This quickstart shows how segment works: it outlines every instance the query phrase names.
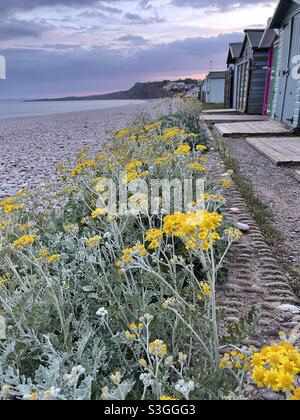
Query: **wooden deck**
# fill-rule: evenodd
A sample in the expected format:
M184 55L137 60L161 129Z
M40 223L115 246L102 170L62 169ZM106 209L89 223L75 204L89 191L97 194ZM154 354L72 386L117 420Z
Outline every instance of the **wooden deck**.
M270 160L277 165L294 164L300 164L300 137L276 137L274 138L248 138L247 141L248 143Z
M238 111L235 109L215 109L211 110L206 110L201 113L205 115L218 114L222 114L226 115L231 114L238 114Z
M300 170L296 171L295 171L294 175L296 179L300 182Z
M271 120L266 121L246 122L234 123L216 124L215 127L218 132L224 137L262 137L283 136L287 136L290 132L288 129L278 122Z
M231 114L227 115L221 114L215 114L205 115L201 118L207 123L210 124L214 124L218 123L219 124L228 123L249 122L263 121L267 121L267 118L260 115L253 115L241 114L235 113L237 114Z

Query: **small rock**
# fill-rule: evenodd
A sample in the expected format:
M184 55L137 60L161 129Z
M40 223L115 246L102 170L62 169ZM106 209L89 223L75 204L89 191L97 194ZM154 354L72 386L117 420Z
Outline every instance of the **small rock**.
M267 391L269 392L266 392L262 394L262 398L265 400L273 401L277 401L281 399L279 395L271 391Z
M278 309L284 312L290 312L294 314L300 314L300 307L298 307L293 305L285 304L284 304L279 306L278 305Z
M236 223L235 227L241 231L244 232L249 232L250 230L250 226L246 224L242 223Z

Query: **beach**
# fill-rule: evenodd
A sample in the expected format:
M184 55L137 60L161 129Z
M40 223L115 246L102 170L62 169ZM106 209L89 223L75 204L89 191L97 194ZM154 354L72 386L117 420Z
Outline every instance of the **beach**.
M144 112L155 114L163 109L163 101L150 101L142 104L79 112L75 112L33 117L21 117L0 120L0 147L1 151L0 166L0 197L13 195L20 189L55 181L58 174L56 166L60 163L74 160L78 151L85 147L90 147L92 152L101 150L101 146L105 143L112 131L122 128L132 121L138 113Z

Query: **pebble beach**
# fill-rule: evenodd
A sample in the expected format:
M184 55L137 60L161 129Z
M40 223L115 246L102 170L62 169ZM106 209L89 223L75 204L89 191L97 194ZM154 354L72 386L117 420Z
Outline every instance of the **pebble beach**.
M93 151L99 151L111 132L124 127L136 117L139 113L144 112L155 114L162 110L162 101L153 101L142 104L88 111L67 113L33 117L19 117L0 120L0 197L11 196L21 189L29 186L42 185L46 182L54 182L57 176L57 164L67 161L73 161L78 151L87 146Z

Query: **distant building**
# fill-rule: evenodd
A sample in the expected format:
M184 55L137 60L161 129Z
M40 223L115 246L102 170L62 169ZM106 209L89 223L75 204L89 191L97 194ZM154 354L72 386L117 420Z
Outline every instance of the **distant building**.
M238 74L238 62L241 52L243 45L242 41L239 43L229 43L229 50L228 54L227 63L228 70L226 75L225 88L225 108L231 108L235 109L237 106L237 96Z
M225 85L226 71L211 71L202 83L201 88L200 97L202 102L210 104L224 104L225 94Z

